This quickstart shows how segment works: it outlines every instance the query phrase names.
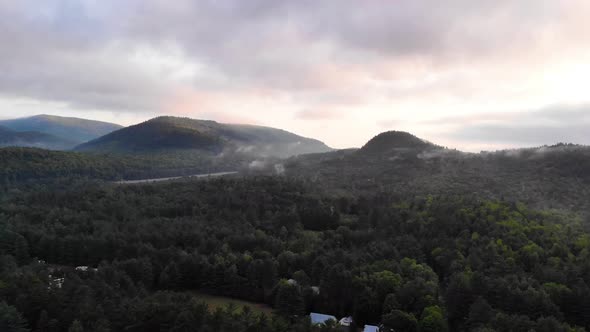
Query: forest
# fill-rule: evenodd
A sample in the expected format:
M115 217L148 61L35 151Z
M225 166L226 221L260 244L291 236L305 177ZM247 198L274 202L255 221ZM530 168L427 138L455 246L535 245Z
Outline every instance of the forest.
M331 325L311 326L307 314L316 312L355 319L350 331L367 324L380 325L384 331L582 331L590 327L590 235L587 221L578 215L552 210L536 210L516 201L484 199L465 195L408 195L383 190L355 195L335 194L311 181L279 176L248 176L205 180L182 180L156 184L120 185L80 180L64 186L26 186L2 192L0 205L0 331L339 331L343 328ZM232 305L211 309L199 294L219 295L272 306L271 315Z
M0 0L0 332L590 332L590 48L590 0L453 0L322 0Z
M10 188L26 186L36 186L45 184L54 185L58 182L97 180L108 181L180 176L223 171L231 171L246 168L251 160L249 156L238 154L228 154L223 157L209 155L193 151L168 150L155 153L121 154L65 152L23 147L0 148L0 189L6 190Z

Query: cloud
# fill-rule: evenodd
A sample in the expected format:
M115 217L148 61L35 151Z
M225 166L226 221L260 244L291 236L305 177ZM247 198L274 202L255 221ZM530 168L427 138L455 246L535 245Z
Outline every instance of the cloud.
M450 119L440 119L439 126L451 122L455 129L444 136L457 140L476 142L480 142L531 146L548 145L559 143L573 143L590 145L590 104L588 105L559 105L537 110L510 114L505 117L494 116L491 121L485 116L480 119L469 117Z
M358 145L384 127L396 124L407 126L445 114L449 117L471 116L473 120L455 138L479 140L495 132L488 126L503 125L514 109L530 109L544 105L571 102L590 102L585 88L590 82L590 30L586 28L590 5L586 0L555 1L551 0L450 0L443 3L423 0L327 0L323 1L243 0L161 0L97 1L89 0L15 1L0 0L0 99L28 100L63 105L83 116L85 112L128 113L145 116L157 113L255 121L305 133L312 127L359 128L358 137L344 136L344 130L320 131L320 138L335 146L341 146L340 141ZM535 128L560 127L547 118ZM486 114L491 121L484 122L477 118Z
M298 111L295 116L299 119L308 120L328 119L332 119L338 117L339 113L333 110L327 109L318 110L304 109L305 110Z

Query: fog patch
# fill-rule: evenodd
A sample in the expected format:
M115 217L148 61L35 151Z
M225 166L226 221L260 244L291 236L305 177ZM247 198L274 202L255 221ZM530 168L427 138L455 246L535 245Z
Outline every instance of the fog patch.
M285 166L281 163L277 164L275 164L274 167L275 173L278 175L283 175L285 172Z
M235 151L239 153L252 153L257 147L253 145L240 145L242 146L238 146Z
M248 166L249 169L251 170L255 170L257 171L265 169L267 166L268 165L266 161L262 160L255 160L251 162L250 162Z
M445 149L444 149L439 150L423 151L418 154L417 153L417 158L423 160L427 160L435 158L440 158L449 155L450 151Z

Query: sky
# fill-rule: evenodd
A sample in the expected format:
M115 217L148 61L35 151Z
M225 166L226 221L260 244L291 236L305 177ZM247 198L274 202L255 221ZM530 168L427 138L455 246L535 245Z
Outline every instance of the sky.
M590 145L590 0L389 0L128 0L124 1L106 0L0 0L0 118L22 117L41 113L94 119L130 125L164 114L233 123L248 123L276 127L321 140L334 148L359 147L376 134L389 130L404 130L443 146L469 151L490 150L567 142Z

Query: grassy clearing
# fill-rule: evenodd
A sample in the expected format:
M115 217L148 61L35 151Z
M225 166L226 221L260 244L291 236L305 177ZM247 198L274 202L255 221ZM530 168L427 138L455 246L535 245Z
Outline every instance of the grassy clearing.
M205 302L208 306L210 311L214 311L217 307L225 307L232 302L236 307L240 312L244 306L248 306L255 313L260 313L271 314L273 310L271 307L265 304L251 302L232 298L220 296L216 296L197 292L192 294L199 300Z

